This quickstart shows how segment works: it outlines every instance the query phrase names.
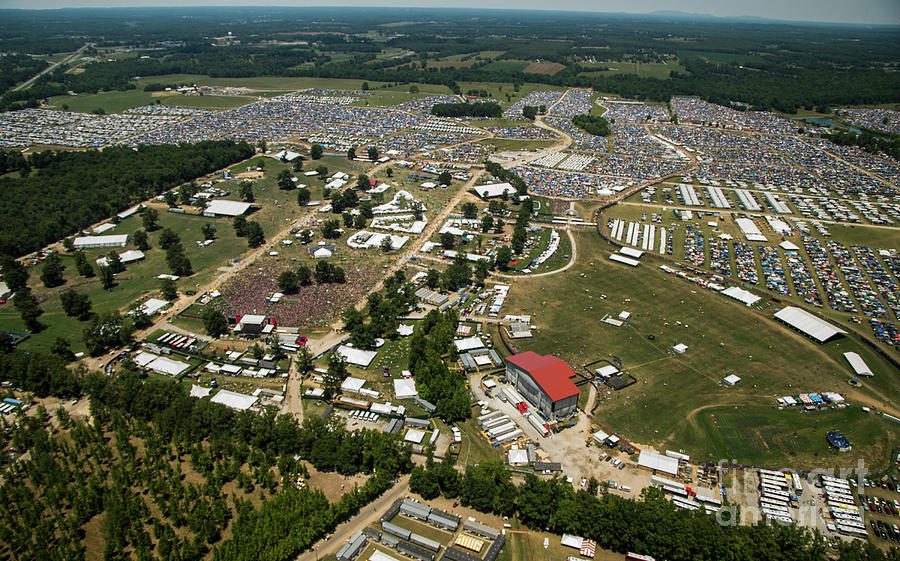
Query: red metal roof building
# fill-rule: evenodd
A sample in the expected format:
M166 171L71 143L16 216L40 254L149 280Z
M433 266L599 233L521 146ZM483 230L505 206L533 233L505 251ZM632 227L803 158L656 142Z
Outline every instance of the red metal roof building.
M530 351L507 357L507 378L525 398L535 408L548 420L556 420L566 418L575 412L580 391L572 380L575 373L564 361L551 355L542 356Z

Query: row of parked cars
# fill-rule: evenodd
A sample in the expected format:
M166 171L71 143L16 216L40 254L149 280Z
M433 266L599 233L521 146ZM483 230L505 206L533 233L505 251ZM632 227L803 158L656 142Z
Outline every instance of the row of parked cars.
M895 542L900 542L900 528L898 528L897 524L890 525L880 520L876 521L869 521L873 532L876 536L880 536L884 540L889 540Z

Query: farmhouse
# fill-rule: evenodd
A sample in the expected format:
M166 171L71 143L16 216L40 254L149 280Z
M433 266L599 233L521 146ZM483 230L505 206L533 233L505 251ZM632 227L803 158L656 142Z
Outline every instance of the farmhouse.
M102 248L125 247L129 240L129 236L126 234L119 235L89 236L75 237L74 244L75 249L87 249Z
M236 216L244 215L250 208L252 204L238 201L215 199L203 210L203 216L212 217L227 217L232 218Z
M551 355L542 356L530 351L507 357L506 376L527 401L537 408L546 419L560 419L568 417L576 410L580 390L570 379L576 375L564 361Z

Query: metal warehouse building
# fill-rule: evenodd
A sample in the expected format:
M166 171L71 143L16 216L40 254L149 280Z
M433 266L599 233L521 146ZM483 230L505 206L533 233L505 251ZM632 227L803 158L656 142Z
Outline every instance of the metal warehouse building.
M580 391L571 379L576 373L562 360L551 355L542 356L530 351L507 357L506 376L527 401L533 406L547 419L563 419L575 412Z

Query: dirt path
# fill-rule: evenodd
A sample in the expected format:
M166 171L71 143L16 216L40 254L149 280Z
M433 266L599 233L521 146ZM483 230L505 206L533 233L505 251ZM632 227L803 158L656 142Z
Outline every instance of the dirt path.
M355 516L349 520L337 526L332 534L333 538L320 540L296 558L296 561L315 561L329 554L335 554L344 545L346 540L356 532L379 521L381 516L393 502L409 495L408 483L410 475L403 475L390 489L375 500L367 505Z

